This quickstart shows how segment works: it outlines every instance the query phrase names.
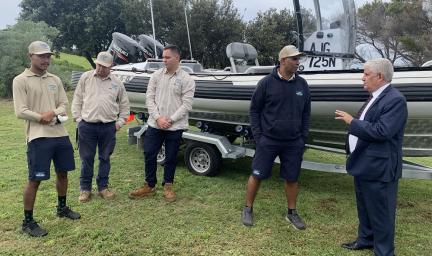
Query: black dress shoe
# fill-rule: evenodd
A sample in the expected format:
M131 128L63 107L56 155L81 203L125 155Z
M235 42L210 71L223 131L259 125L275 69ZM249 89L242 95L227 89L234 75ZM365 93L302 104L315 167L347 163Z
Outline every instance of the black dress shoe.
M344 243L340 246L343 248L351 250L358 250L371 249L374 247L370 245L369 246L363 245L359 245L356 240L351 242Z

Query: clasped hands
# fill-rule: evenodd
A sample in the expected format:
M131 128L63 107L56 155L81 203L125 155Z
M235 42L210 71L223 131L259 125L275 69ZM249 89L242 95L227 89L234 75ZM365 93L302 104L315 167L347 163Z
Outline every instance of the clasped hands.
M162 117L159 117L156 121L159 128L164 129L168 129L172 126L173 122L170 118L165 116L160 116Z
M55 115L54 111L50 111L46 112L40 113L41 114L41 118L39 122L42 124L50 124L52 122Z

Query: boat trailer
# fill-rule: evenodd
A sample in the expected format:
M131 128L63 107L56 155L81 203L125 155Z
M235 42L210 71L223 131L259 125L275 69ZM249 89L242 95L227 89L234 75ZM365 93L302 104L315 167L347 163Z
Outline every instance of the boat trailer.
M223 159L237 159L245 157L253 157L255 152L253 148L246 145L237 145L230 142L227 137L210 133L197 131L188 131L183 132L184 160L187 167L193 174L204 176L213 176L217 175ZM402 175L403 178L432 180L432 168L404 160ZM310 161L303 160L302 165L302 169L335 173L347 173L345 165L341 164L335 164ZM128 141L129 145L137 144L138 149L142 150L145 131L147 130L147 124L132 127L128 129ZM308 147L324 151L331 151L337 153L344 153L343 151L337 152L329 148L306 145ZM158 163L163 164L165 157L164 147L163 146L158 156ZM275 162L280 163L279 158L276 158Z

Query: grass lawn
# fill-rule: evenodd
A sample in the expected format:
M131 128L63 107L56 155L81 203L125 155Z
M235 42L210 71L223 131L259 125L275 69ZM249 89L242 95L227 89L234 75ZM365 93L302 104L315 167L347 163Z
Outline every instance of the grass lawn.
M282 182L278 177L276 165L273 177L263 183L257 197L255 207L255 226L251 228L244 227L240 221L240 213L244 204L245 184L250 172L251 159L224 162L221 173L214 178L195 176L188 172L179 153L175 187L179 200L170 204L164 202L160 184L155 197L141 200L129 200L126 193L143 184L143 155L136 147L127 145L126 127L117 134L117 146L112 158L110 185L117 191L117 198L108 202L97 197L85 204L78 203L79 187L79 154L75 151L77 170L70 173L68 200L70 206L82 214L82 219L75 222L55 217L56 196L54 178L41 184L35 206L35 219L50 232L47 237L32 238L20 233L23 214L22 194L27 178L26 147L24 141L24 122L14 117L12 100L0 100L0 136L1 142L0 170L0 255L353 255L357 256L372 255L372 251L350 252L340 248L340 243L356 238L357 220L352 178L347 175L303 170L301 177L301 191L299 197L298 210L308 225L305 231L294 230L285 220L286 206ZM432 248L432 180L400 180L396 240L396 255L430 255ZM343 157L315 151L308 151L306 158L343 161ZM71 135L71 140L75 140L75 123L69 122L67 127ZM420 158L420 162L432 165L432 158ZM158 179L162 180L162 168L158 172Z
M88 70L92 69L91 65L90 64L85 57L81 56L64 53L60 53L60 58L53 58L55 63L55 61L65 61L69 62L69 63L80 67L84 70Z

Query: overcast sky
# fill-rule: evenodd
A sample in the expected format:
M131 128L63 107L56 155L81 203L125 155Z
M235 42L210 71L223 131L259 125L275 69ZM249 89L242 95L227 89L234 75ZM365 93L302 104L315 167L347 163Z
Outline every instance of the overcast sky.
M19 15L20 9L17 5L22 1L20 0L2 0L1 2L0 17L0 29L4 29L8 25L12 25L16 23L16 19Z
M244 20L248 21L253 19L256 15L257 12L261 11L265 11L271 8L282 9L286 8L292 10L294 9L293 5L293 1L289 0L234 0L234 4L238 9ZM365 2L371 2L371 0L354 0L356 7L362 6ZM314 1L310 0L305 1L303 0L300 4L309 4L308 8L313 8L312 2ZM334 4L335 0L321 0L320 3L323 4L323 3ZM323 8L323 6L320 7Z
M240 13L246 21L253 19L258 11L265 11L269 9L269 8L284 9L284 8L293 9L292 1L288 0L234 0L235 6L239 9ZM0 29L4 29L7 25L11 25L15 24L20 11L19 4L22 0L1 0L0 19ZM369 0L355 0L356 7L359 7ZM328 2L333 4L334 0L321 0L322 3Z

